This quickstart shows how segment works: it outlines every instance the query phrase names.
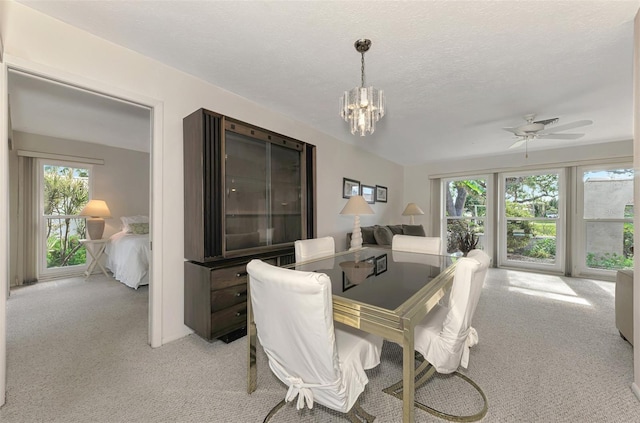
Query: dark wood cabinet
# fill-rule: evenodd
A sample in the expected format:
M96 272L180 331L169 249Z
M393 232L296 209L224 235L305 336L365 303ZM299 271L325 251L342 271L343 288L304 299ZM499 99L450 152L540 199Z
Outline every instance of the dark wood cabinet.
M246 298L247 287L246 264L253 258L259 258L277 265L288 264L294 260L293 241L315 236L315 146L203 109L183 118L184 166L184 220L185 280L184 323L208 341L217 338L231 340L246 327Z

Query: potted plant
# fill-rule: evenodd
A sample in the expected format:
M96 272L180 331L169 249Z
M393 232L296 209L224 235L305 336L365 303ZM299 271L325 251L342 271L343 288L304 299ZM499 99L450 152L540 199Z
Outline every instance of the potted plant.
M459 220L450 226L449 230L450 230L448 246L448 251L453 252L458 252L465 256L466 256L468 252L476 248L479 242L479 238L470 224L464 221Z

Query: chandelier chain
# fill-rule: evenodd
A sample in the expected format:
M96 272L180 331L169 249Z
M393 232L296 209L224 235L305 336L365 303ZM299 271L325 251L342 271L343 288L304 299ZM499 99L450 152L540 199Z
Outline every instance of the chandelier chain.
M361 87L365 88L365 67L364 52L362 52L361 55Z

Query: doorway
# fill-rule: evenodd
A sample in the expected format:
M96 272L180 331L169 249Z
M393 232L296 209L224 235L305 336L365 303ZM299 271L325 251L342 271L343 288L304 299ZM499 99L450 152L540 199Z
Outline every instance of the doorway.
M162 148L157 148L158 154L153 154L153 145L160 146L162 141L161 129L162 125L162 103L156 100L142 96L132 96L130 92L122 93L120 89L101 86L92 87L93 83L79 77L75 77L49 69L43 69L35 64L24 64L16 65L5 62L2 66L2 77L0 81L2 85L4 118L4 125L8 122L9 111L8 90L10 88L9 77L11 73L24 75L44 81L53 86L62 86L70 92L81 92L112 103L126 102L140 108L145 108L147 113L146 142L149 153L149 167L147 175L147 182L149 186L149 195L147 199L147 207L150 219L150 233L154 230L154 219L161 219L161 196L153 197L153 186L159 187L159 182L154 183L154 178L160 182L162 178L161 166L162 160L161 154ZM162 283L162 276L158 269L154 273L153 268L159 269L161 261L158 257L161 250L161 234L158 230L153 236L154 246L157 246L157 251L152 251L152 257L149 272L154 281L150 284L149 295L148 332L148 342L153 347L159 347L161 343L161 314L160 303ZM0 394L4 398L6 370L6 323L3 317L0 326ZM6 316L6 295L9 291L9 283L7 279L6 286L1 287L3 300L0 306L0 312ZM8 266L11 260L9 256L11 251L8 247L2 255ZM3 146L3 162L7 163L8 148ZM3 184L8 199L10 187L6 178ZM11 228L7 225L3 229L8 240ZM5 133L12 129L9 125ZM14 141L10 137L9 144Z

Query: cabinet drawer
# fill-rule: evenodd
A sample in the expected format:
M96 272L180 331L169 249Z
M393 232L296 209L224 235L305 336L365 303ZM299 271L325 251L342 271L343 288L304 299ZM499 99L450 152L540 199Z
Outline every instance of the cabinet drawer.
M213 338L229 332L238 328L246 326L247 316L247 305L245 300L244 302L211 314L211 337Z
M227 288L233 286L244 284L246 285L247 280L246 265L242 265L214 270L211 273L211 290L215 290Z
M247 301L247 288L246 284L242 284L223 289L215 290L211 290L211 312L216 312L240 303Z

